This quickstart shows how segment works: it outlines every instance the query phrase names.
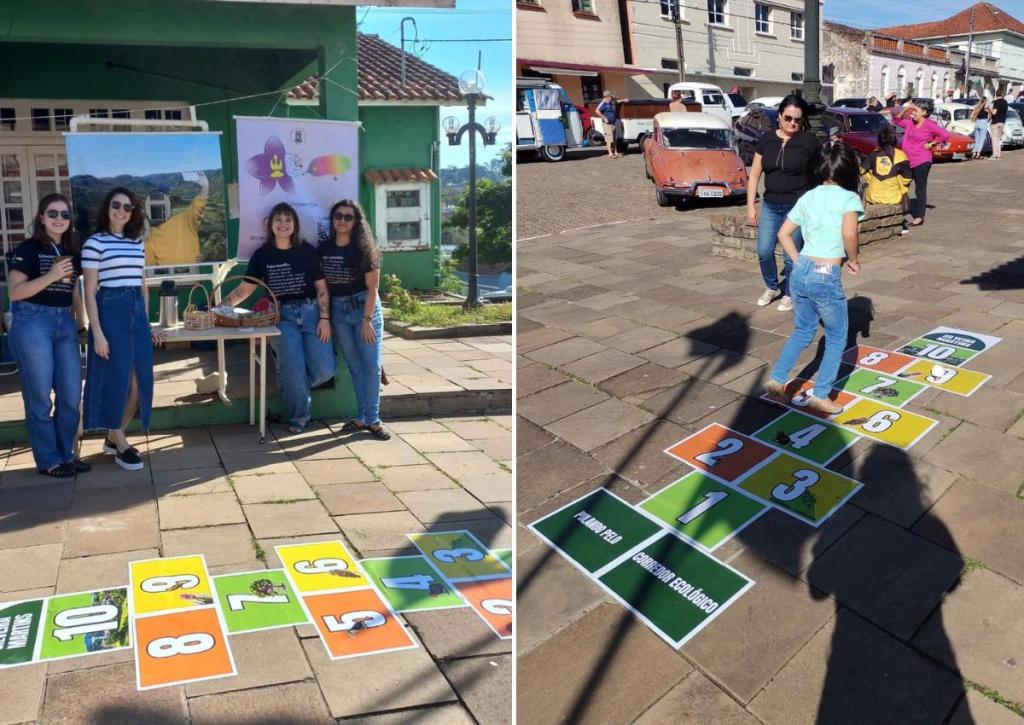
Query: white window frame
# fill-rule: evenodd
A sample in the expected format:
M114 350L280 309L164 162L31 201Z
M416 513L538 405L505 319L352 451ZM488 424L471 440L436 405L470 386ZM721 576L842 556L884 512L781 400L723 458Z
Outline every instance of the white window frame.
M685 20L685 6L681 0L659 0L659 6L660 17L665 20L672 21L672 8L673 4L677 7L679 15L681 21Z
M708 0L708 24L717 27L728 27L728 0ZM720 20L713 19L720 16Z
M881 96L883 98L889 94L889 88L890 74L888 65L883 65L881 69L881 82L880 86Z
M755 11L755 33L763 35L772 35L772 7L765 3L756 2L754 5ZM763 20L757 16L763 10L765 16ZM763 30L759 27L763 23Z
M794 41L804 41L805 35L805 22L804 13L800 12L790 12L790 39Z
M396 182L375 185L375 232L379 247L384 252L421 251L432 248L431 207L431 182ZM420 222L420 238L416 240L405 240L397 244L392 244L387 237L387 222L415 222ZM420 191L420 206L388 209L387 205L387 191L412 191Z
M899 98L906 98L906 92L907 74L905 66L900 66L897 72L897 84L896 91Z

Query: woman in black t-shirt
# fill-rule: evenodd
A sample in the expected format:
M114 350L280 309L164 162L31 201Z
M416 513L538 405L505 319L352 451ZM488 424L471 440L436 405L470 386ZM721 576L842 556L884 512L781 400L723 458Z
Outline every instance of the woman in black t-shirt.
M271 337L271 345L276 355L278 387L281 393L290 433L300 433L311 418L311 389L330 380L335 374L335 357L331 344L329 294L316 250L299 239L299 221L295 210L287 203L278 203L267 218L267 241L252 254L246 274L261 280L274 292L280 305L280 336ZM245 299L257 288L255 283L244 281L221 304L232 307Z
M364 212L358 202L346 199L333 204L330 212L331 230L328 240L319 249L322 268L331 292L331 321L335 339L350 372L357 403L357 415L341 428L346 433L365 430L379 440L387 440L391 435L383 428L379 415L382 360L383 321L378 292L380 272L380 253L367 224Z
M778 234L787 215L806 188L806 171L810 158L820 144L814 134L806 130L806 121L809 110L804 100L798 96L790 95L783 99L778 108L778 129L768 131L757 144L747 186L747 223L758 226L757 249L762 276L766 289L757 301L758 306L766 306L781 295L777 309L781 311L792 310L792 302L786 287L792 271L792 261L784 254L783 261L785 279L780 283L775 256ZM755 205L759 182L762 172L765 178L765 189L760 210ZM798 230L793 236L798 249L802 248L803 242Z
M81 360L79 334L84 331L82 305L76 282L80 269L78 241L71 224L71 208L69 200L61 194L50 194L41 199L33 225L32 237L13 250L10 259L9 295L12 301L13 320L9 340L13 357L19 366L27 429L37 470L52 477L65 478L90 470L91 466L74 456L81 396ZM51 419L51 391L56 394Z

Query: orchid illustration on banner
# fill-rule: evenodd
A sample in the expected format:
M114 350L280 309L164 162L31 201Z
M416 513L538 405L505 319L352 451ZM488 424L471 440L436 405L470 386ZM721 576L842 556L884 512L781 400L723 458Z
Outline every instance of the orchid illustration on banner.
M260 194L265 195L273 191L276 185L280 185L282 190L290 194L294 192L294 183L287 170L285 164L286 153L283 142L275 135L269 137L265 144L263 153L250 157L246 162L246 169L249 174L260 180Z

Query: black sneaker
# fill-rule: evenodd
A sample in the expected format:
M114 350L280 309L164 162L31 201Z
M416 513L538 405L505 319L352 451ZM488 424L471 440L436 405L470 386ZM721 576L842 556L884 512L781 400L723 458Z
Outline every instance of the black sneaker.
M144 464L141 457L136 449L130 447L123 451L115 454L115 461L117 465L126 470L140 470L144 468Z
M108 438L105 438L103 448L103 453L116 456L117 452L116 444ZM129 445L128 450L132 452L137 457L141 456L138 449Z

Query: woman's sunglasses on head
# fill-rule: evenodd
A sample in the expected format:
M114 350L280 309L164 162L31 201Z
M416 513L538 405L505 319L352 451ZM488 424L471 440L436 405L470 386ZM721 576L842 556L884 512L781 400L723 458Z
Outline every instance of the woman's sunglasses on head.
M353 213L335 212L333 215L333 219L336 221L342 221L349 222L354 221L356 217Z
M127 213L130 213L134 209L134 205L127 202L123 203L118 201L110 201L110 208L117 210L122 210Z
M69 220L73 217L69 211L61 211L50 209L45 212L46 216L51 219L55 219L59 217L65 220Z

